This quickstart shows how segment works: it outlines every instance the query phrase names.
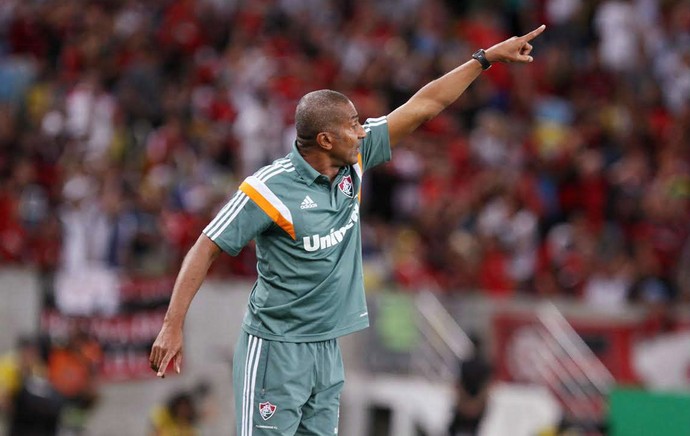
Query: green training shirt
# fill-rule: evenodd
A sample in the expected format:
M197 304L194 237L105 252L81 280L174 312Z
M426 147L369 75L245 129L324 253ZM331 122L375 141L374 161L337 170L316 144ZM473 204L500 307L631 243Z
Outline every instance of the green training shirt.
M364 171L391 159L391 151L386 116L367 120L364 126L366 137L361 141L359 163L341 168L333 182L319 173L302 158L295 147L286 157L275 161L244 180L235 194L203 232L225 252L235 256L253 238L256 242L258 279L253 286L243 324L244 331L264 339L294 342L303 342L328 340L365 328L369 325L363 282L359 204L361 182Z

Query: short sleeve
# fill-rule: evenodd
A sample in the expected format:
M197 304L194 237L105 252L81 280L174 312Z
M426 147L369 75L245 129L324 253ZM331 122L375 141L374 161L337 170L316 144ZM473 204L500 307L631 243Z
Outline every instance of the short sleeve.
M367 119L363 126L367 136L363 139L361 148L362 166L364 171L391 160L391 149L388 129L387 118L383 117Z
M242 249L246 245L257 236L267 230L273 222L269 216L251 200L249 196L239 189L202 232L224 251L232 255L237 255Z

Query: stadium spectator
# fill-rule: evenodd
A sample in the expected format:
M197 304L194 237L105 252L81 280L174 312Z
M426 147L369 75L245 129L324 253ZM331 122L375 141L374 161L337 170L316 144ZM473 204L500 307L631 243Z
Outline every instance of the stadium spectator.
M490 393L494 378L494 370L483 350L481 341L478 337L473 335L471 339L474 346L472 356L458 363L458 372L455 384L455 400L448 432L449 436L473 436L479 434L480 427L487 408Z
M57 435L60 427L60 421L65 403L64 397L57 391L48 378L46 356L49 351L49 344L42 339L31 337L22 337L18 341L15 351L0 358L0 409L7 418L9 436L46 436Z
M159 407L152 411L151 416L151 429L150 436L194 436L199 434L197 427L197 413L196 406L191 395L185 393L181 393L174 396L169 399L165 407Z
M149 436L194 436L202 434L201 429L203 422L211 417L214 412L208 401L211 394L210 388L204 381L192 389L179 391L173 394L162 404L154 407L150 412L150 429Z
M103 352L99 343L89 335L74 326L63 344L57 343L52 345L47 359L47 375L51 384L64 400L64 406L61 416L61 430L67 434L76 435L82 434L91 411L99 399L99 391L100 367Z

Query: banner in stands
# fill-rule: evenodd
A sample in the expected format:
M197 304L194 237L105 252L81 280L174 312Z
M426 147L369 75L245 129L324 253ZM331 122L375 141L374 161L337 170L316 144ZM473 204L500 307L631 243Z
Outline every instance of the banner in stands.
M102 377L107 380L127 380L152 376L148 361L150 348L161 326L172 290L174 279L170 277L161 278L136 278L120 279L117 285L117 306L109 302L107 314L103 310L90 313L83 311L69 311L58 302L47 301L42 309L40 324L41 332L57 342L66 339L74 330L84 332L97 340L103 350ZM80 293L86 292L81 285Z
M530 365L532 352L544 352L543 335L538 328L539 323L535 314L504 312L494 316L495 347L497 360L497 375L504 381L528 381L541 375L532 373L539 370L538 366ZM627 322L611 318L607 319L582 317L577 319L569 318L568 320L574 329L615 378L619 382L636 383L637 378L632 366L631 355L638 324L633 321Z

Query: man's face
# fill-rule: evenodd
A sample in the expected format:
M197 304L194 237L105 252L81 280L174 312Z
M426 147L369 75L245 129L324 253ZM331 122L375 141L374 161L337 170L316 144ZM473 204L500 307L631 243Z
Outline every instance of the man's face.
M333 163L339 166L352 165L357 164L361 140L367 135L359 121L359 117L353 104L350 102L342 107L342 120L337 123L332 130L331 135L332 140L331 157Z

